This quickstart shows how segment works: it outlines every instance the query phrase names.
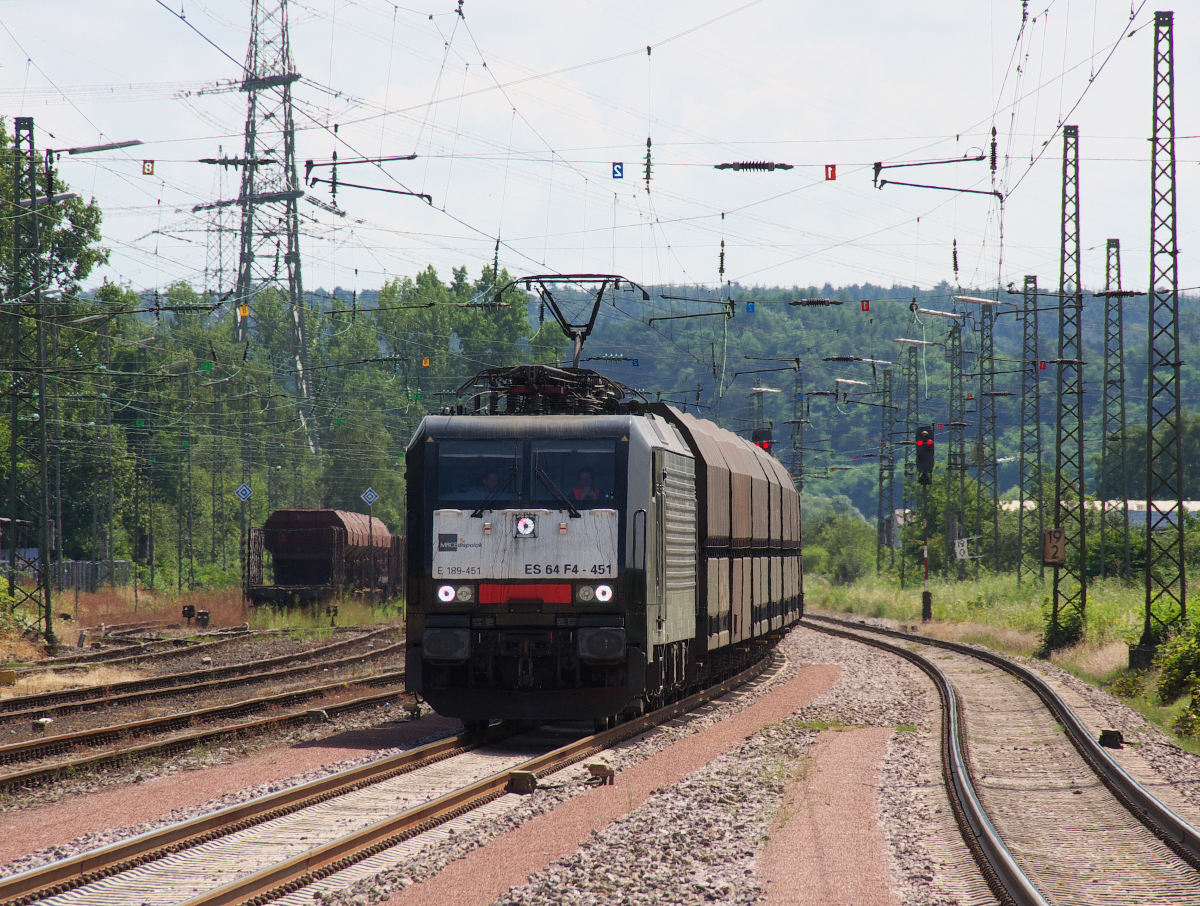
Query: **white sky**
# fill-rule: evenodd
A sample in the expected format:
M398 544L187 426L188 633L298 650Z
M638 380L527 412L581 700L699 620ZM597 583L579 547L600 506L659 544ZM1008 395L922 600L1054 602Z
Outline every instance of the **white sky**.
M1081 128L1084 286L1102 285L1105 238L1122 239L1125 286L1144 287L1148 277L1150 101L1153 5L1145 4L1131 26L1129 0L1037 0L1022 33L1019 0L814 2L794 0L574 0L467 0L461 21L451 0L402 8L379 0L310 0L290 3L294 63L306 81L296 85L298 158L328 159L336 144L329 127L339 123L339 156L418 153L416 161L342 169L341 180L429 193L433 208L416 199L343 188L337 201L359 224L303 203L305 285L370 288L433 263L446 279L451 266L466 264L474 277L501 236L500 263L514 273L613 271L643 283L716 283L719 240L726 239L726 277L748 284L952 283L951 242L957 238L963 285L993 285L997 275L999 205L989 197L898 187L872 188L871 162L955 157L987 146L991 125L999 129L1002 183L1015 190L1005 205L1003 283L1034 272L1045 287L1058 284L1061 135L1053 135L1121 35L1128 34L1068 120ZM101 274L143 289L205 279L207 223L191 206L237 194L236 175L194 161L241 151L246 97L235 91L180 98L182 92L242 76L238 67L155 0L0 0L0 113L34 115L40 148L139 138L145 147L61 160L60 175L105 210L104 237L113 261ZM1199 226L1189 214L1200 181L1197 104L1200 28L1190 5L1175 17L1181 287L1200 285L1200 274L1188 253ZM250 16L249 0L182 0L187 22L240 62L245 56ZM890 171L897 180L990 189L986 162ZM716 162L777 159L796 169L757 174L712 170ZM641 176L647 133L653 138L654 177L648 197ZM611 162L624 161L625 180L611 179ZM156 160L155 176L141 176L142 158ZM837 180L824 181L823 166L837 164ZM328 202L326 185L309 192Z

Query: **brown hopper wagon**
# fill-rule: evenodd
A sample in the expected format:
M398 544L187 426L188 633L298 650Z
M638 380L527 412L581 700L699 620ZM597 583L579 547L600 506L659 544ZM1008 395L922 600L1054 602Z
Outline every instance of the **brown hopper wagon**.
M392 535L380 519L358 513L329 509L279 509L270 515L261 529L251 529L246 576L246 595L253 603L299 603L321 601L346 591L368 591L374 589L387 596L402 594L404 577L404 546L403 537Z

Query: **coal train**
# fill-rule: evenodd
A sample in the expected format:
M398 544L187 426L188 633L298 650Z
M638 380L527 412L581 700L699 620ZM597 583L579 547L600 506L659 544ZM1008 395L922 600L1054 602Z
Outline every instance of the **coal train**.
M493 719L593 719L598 727L655 707L738 671L803 615L803 580L799 497L787 472L773 456L724 428L664 404L633 401L621 385L586 369L524 366L485 371L461 389L465 404L423 420L407 449L408 512L406 685L439 712L475 727Z

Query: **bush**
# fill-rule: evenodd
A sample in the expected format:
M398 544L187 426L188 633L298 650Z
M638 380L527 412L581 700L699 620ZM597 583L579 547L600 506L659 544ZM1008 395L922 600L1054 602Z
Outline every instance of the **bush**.
M1174 729L1183 735L1194 737L1200 736L1200 684L1192 683L1192 698L1187 708L1177 716L1172 725Z
M1188 691L1200 672L1200 621L1190 623L1183 631L1161 646L1158 657L1162 670L1158 683L1158 693L1164 703L1171 703Z
M1083 617L1079 610L1074 608L1059 608L1057 630L1053 625L1053 599L1048 595L1043 598L1043 638L1040 656L1048 656L1050 652L1071 646L1082 640L1084 633Z

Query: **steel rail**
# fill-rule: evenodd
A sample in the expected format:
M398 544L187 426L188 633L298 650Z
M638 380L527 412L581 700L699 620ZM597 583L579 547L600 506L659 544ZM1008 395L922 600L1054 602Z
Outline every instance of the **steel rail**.
M414 748L396 755L228 807L193 819L158 829L85 853L0 879L0 903L4 906L25 906L40 899L82 886L227 835L444 760L500 738L511 732L511 728L502 725L485 734L461 734Z
M281 634L276 630L267 630L260 632L250 632L231 635L208 642L195 642L191 640L197 636L155 640L150 642L139 642L117 649L53 659L49 658L35 665L18 668L18 677L52 670L59 671L76 670L98 665L109 666L153 660L170 659L210 650L250 638ZM159 648L166 650L146 650ZM202 637L210 634L197 634Z
M68 703L86 707L91 704L107 705L132 693L169 690L185 691L216 680L227 680L237 676L253 682L253 674L263 673L293 662L306 660L373 640L395 630L396 626L367 633L355 639L347 639L299 652L255 661L245 661L221 667L201 669L135 680L89 686L81 686L41 693L31 693L0 700L0 722L22 717L42 709L57 709ZM305 665L310 668L338 661L328 661ZM276 671L273 675L286 675L286 671Z
M936 665L916 653L880 640L862 636L850 631L807 622L818 618L806 613L804 625L811 629L862 643L891 653L910 661L930 677L938 691L942 704L942 746L943 776L960 831L993 893L1001 903L1013 906L1049 906L1048 902L1016 862L987 816L970 777L964 745L965 731L962 724L959 701L949 680ZM856 624L847 624L827 618L830 623L861 628Z
M777 654L766 657L735 676L678 702L612 729L588 736L532 759L511 770L503 771L294 857L188 899L179 906L235 906L246 903L260 906L354 864L503 796L513 771L525 771L544 777L688 711L745 683L762 673L772 663L779 663L783 658Z
M1049 685L1028 668L992 652L940 639L839 620L829 617L808 615L809 619L838 624L891 637L915 641L983 660L1019 679L1035 693L1067 731L1068 737L1079 753L1117 800L1178 856L1193 868L1200 871L1200 832L1154 796L1124 770L1089 733L1069 707Z
M322 694L351 688L394 684L386 691L321 706L326 713L344 713L375 705L402 694L403 690L394 686L404 679L404 671L395 671L358 680L329 684L272 696L161 718L59 736L0 748L0 752L24 746L28 752L38 745L52 748L47 754L74 748L79 745L98 745L103 743L102 736L119 741L146 729L170 730L169 723L186 729L192 719L231 717L274 704L293 703ZM195 731L139 745L128 746L92 755L0 775L0 789L31 786L81 768L121 762L137 757L159 755L190 748L199 743L282 725L306 722L312 718L308 710L293 711L232 725Z
M16 711L0 711L0 724L22 720L31 720L39 717L69 714L99 708L109 708L167 696L192 695L299 676L321 670L335 670L349 666L354 666L389 655L403 656L406 643L400 642L371 649L365 652L328 660L319 660L283 668L262 670L252 673L241 672L225 678L207 679L205 675L212 672L203 670L185 674L176 674L172 677L198 678L189 683L173 685L159 685L150 680L149 688L107 695L96 695L78 700L66 700Z

